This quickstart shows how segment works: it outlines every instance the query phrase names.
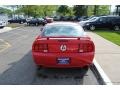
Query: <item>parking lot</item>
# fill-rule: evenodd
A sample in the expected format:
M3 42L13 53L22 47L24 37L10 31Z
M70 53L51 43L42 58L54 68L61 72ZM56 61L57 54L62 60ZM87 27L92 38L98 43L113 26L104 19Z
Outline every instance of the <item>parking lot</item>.
M80 78L82 73L80 69L43 69L38 72L40 73L39 76L36 72L36 67L33 61L31 53L31 49L32 43L34 40L36 36L40 34L40 30L41 26L25 26L8 32L0 33L0 39L4 42L0 42L5 45L6 43L10 46L5 49L0 49L0 84L16 84L31 84L50 85L50 84L55 85L55 84L62 85L69 84L74 85L98 85L99 83L98 81L91 70L90 68L87 73L84 76L84 78Z

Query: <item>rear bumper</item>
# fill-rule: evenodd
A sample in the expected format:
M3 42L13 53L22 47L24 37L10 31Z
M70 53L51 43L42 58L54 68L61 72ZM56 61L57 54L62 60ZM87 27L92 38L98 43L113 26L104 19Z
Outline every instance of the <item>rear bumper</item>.
M51 67L55 68L53 67L58 68L66 68L79 67L90 66L88 65L92 64L94 56L94 52L86 53L42 53L32 52L33 58L36 65L44 67ZM64 64L58 64L57 62L57 58L59 58L60 57L66 57L70 58L70 63L68 64L62 65Z

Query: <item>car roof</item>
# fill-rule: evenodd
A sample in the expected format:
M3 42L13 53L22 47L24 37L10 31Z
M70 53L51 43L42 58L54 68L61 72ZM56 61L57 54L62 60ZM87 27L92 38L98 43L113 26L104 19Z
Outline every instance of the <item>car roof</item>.
M120 17L120 16L113 16L110 15L106 16L99 16L102 17Z

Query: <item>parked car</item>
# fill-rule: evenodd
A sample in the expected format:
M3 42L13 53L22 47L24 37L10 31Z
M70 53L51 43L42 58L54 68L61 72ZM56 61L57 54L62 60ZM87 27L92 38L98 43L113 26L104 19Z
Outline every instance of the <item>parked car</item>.
M18 18L13 19L15 18L8 20L9 23L20 23L21 24L26 22L26 19Z
M6 22L4 21L0 21L0 28L4 28L6 26Z
M120 17L118 16L101 16L97 17L94 17L86 21L81 21L80 24L83 28L91 30L95 30L97 28L107 28L116 30L120 30Z
M54 16L53 19L55 21L60 21L60 18L62 17L58 16Z
M83 21L89 17L87 16L80 16L82 17L78 18L78 21Z
M97 16L91 16L87 18L82 20L83 21L89 20L94 17L99 17Z
M64 16L63 21L72 21L72 16Z
M89 17L87 16L72 16L71 19L73 21L81 21Z
M43 26L41 34L37 37L33 43L32 48L32 53L34 60L35 64L39 67L38 68L42 67L46 67L51 68L49 67L56 68L74 68L76 67L85 69L87 66L87 68L92 64L94 56L95 49L93 41L86 35L83 29L79 24L70 22L55 22L57 23L53 23L47 24L44 28Z
M26 18L26 22L30 21L31 20L35 18L31 17L28 17L30 18Z
M34 25L38 26L39 25L43 25L43 27L46 23L47 25L47 21L42 18L34 18L32 19L27 21L27 25Z
M43 18L48 22L46 23L52 23L53 22L53 18L47 17Z

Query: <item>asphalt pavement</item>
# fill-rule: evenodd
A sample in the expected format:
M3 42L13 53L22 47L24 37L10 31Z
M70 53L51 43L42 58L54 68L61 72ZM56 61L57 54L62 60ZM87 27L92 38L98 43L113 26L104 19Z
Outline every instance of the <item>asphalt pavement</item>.
M1 48L0 51L0 84L3 85L97 85L99 84L93 73L89 68L88 72L84 75L84 79L80 77L81 73L80 69L43 69L38 72L40 72L38 76L37 72L36 67L33 61L31 53L31 49L32 43L36 37L37 36L40 34L40 26L25 26L8 32L0 33L0 40L4 41L2 42L0 42L1 45L6 45L6 42L9 47L5 47L6 49Z

